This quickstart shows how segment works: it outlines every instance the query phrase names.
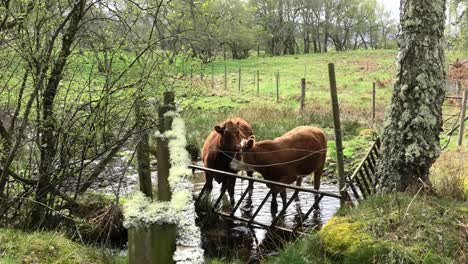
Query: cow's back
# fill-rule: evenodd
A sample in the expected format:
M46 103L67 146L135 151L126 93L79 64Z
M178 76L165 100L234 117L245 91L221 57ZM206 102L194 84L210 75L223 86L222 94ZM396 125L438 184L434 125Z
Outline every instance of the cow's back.
M275 150L270 154L258 154L259 156L268 155L268 162L261 162L265 164L280 164L282 165L256 168L266 178L273 181L277 181L289 184L295 181L297 175L307 175L317 170L323 169L326 158L326 136L320 129L313 127L303 126L293 129L282 136L270 141L258 142L264 148L268 148L268 144Z

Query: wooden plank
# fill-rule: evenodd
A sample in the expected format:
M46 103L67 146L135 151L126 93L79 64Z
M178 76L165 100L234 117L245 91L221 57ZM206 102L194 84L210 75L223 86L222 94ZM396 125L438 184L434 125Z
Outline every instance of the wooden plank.
M362 169L359 172L360 177L361 175L361 181L363 182L363 186L365 187L366 192L370 195L372 194L369 183L368 183L365 175Z
M367 197L367 191L358 176L360 170L358 170L356 175L354 179L355 180L360 191L364 199L368 198Z
M289 200L286 204L287 205L282 205L283 207L279 214L278 214L272 222L271 227L274 227L278 221L280 217L284 215L286 213L287 209L290 205L295 199L298 195L299 191L297 190L296 190Z
M258 207L255 212L251 218L252 219L248 222L250 222L254 221L255 218L258 214L268 199L271 195L272 194L272 190L270 189L269 191Z
M230 215L233 216L234 216L234 215L236 211L242 203L245 198L246 195L253 189L253 185L250 185L250 183L244 192L235 206L232 211Z

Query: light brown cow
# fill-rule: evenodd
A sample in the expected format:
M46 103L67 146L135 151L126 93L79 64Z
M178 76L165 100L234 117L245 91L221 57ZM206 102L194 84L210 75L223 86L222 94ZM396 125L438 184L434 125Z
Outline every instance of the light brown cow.
M231 118L233 119L228 119L219 125L215 126L213 131L209 135L205 141L202 151L202 159L205 167L224 171L234 173L240 171L229 168L229 164L235 152L239 151L241 141L248 138L253 135L252 128L248 122L240 118ZM208 191L212 189L212 184L213 178L219 183L227 186L231 204L234 204L234 196L235 178L227 177L217 173L205 172L206 182ZM248 171L247 174L252 177L253 171Z
M289 184L297 180L299 186L301 178L314 172L314 188L318 190L320 186L320 179L325 165L327 144L325 134L318 128L307 126L300 126L275 139L255 142L255 138L250 138L241 142L241 149L235 156L230 165L233 170L254 170L258 172L267 180ZM277 204L276 200L277 194L280 191L284 207L286 200L286 191L282 188L266 185L272 189L273 197L271 206L273 210L277 211Z

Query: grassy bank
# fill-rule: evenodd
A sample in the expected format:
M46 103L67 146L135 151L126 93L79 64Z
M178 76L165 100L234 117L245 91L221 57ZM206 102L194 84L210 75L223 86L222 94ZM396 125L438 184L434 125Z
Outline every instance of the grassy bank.
M0 263L10 264L19 263L126 263L126 258L122 258L110 256L108 252L97 248L84 246L80 244L67 239L64 235L57 232L40 232L26 233L21 231L9 229L0 229Z
M468 259L468 207L467 194L468 172L466 159L468 152L461 150L445 152L431 170L431 179L438 195L430 196L420 193L413 194L403 193L398 193L376 196L363 202L354 208L342 210L335 216L318 232L299 240L285 248L277 257L269 259L267 263L466 263Z

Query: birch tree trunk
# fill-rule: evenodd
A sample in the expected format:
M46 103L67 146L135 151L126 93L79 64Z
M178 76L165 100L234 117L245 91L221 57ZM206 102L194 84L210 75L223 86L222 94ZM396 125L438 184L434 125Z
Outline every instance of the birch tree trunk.
M399 53L397 59L396 81L394 85L391 105L386 117L384 126L382 155L378 164L377 175L377 189L383 191L403 191L419 187L423 182L429 183L428 172L433 162L439 157L440 151L439 135L442 129L442 106L445 94L444 87L446 78L444 48L445 0L401 0L401 30L399 36Z

